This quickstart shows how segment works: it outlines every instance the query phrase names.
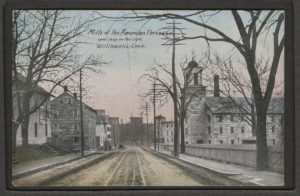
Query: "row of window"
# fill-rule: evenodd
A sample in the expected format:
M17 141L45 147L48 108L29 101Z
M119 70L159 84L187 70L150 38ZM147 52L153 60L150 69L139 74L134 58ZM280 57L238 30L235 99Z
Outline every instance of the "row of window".
M211 126L207 127L208 134L211 134L211 127L209 127ZM223 127L220 127L219 129L219 133L222 134L223 134ZM234 127L231 127L231 133L234 133ZM244 133L244 127L241 127L241 133Z
M81 124L77 123L73 123L73 129L75 130L79 130L79 125ZM57 129L57 124L55 123L52 124L53 129Z
M74 110L76 109L72 110L72 117L75 118L79 117L80 116L79 112L81 111L79 110ZM53 111L52 114L54 118L58 118L59 114L59 112L57 111Z
M226 115L219 114L215 116L217 117L216 118L218 122L222 122L226 116ZM236 115L232 114L228 116L231 116L229 117L231 122L234 122L235 118ZM271 122L274 122L275 120L275 116L273 115L269 115L269 120L270 118ZM244 115L238 115L238 116L242 122L243 120L244 122ZM211 116L209 115L207 115L207 122L211 122Z
M166 124L167 129L169 126L169 124ZM173 124L170 124L170 127L173 127Z
M172 131L168 132L170 131L167 130L167 135L169 135L170 132L170 134L171 135L173 135L173 132Z
M60 104L72 104L72 98L68 97L64 98L61 98L60 100Z
M173 138L172 137L169 141L169 138L167 138L167 142L170 142L168 141L173 142Z

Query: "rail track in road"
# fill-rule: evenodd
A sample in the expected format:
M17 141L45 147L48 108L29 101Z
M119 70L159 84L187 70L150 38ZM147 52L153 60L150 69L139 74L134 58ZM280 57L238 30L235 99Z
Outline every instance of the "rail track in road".
M204 168L158 153L138 147L128 147L121 151L111 152L109 156L96 158L84 161L84 160L68 164L40 172L36 174L19 179L13 183L22 186L87 186L99 187L114 186L239 186L246 185L233 179L228 178L228 176L221 175Z
M142 166L141 166L139 157L136 149L132 150L129 150L124 154L122 158L114 169L110 176L105 183L105 186L118 186L122 185L137 186L141 185L145 186L146 185L144 176L143 175Z

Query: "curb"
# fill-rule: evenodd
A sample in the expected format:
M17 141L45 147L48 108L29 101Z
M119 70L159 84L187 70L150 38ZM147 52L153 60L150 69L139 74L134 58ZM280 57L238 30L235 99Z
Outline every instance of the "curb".
M109 151L111 152L101 154L100 156L83 164L84 165L80 165L71 169L58 174L42 181L37 184L37 186L45 186L50 183L56 180L64 177L69 175L86 168L92 166L97 163L103 159L104 159L114 154L117 151Z
M26 172L20 172L16 174L12 175L12 179L14 180L30 175L37 173L44 170L49 169L62 165L75 161L81 159L94 155L98 154L100 155L105 154L107 153L100 153L96 152L94 153L93 153L86 155L82 157L82 156L77 157L68 159L68 160L58 162L53 164L40 167L25 171Z
M177 158L177 159L187 163L192 164L196 166L199 166L206 169L211 170L216 173L223 175L235 176L240 175L244 175L240 173L233 173L225 172L215 169L205 166L189 161L179 158ZM168 157L175 158L174 156L164 153L157 151L155 151L151 149L147 149L143 147L139 146L140 147L148 151L152 151L151 152L157 153L168 156Z

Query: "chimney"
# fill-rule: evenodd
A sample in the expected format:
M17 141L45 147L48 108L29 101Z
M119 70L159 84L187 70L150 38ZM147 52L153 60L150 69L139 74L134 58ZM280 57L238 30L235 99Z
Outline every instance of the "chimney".
M67 92L68 90L67 86L63 86L64 92Z
M73 94L75 99L77 99L77 93L75 93Z
M220 97L219 84L219 76L218 75L214 75L214 97Z

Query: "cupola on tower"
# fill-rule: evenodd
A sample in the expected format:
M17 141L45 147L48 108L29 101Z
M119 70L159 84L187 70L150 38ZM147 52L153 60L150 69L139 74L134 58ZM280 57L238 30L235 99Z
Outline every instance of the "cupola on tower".
M206 88L203 84L202 77L203 68L195 61L193 60L188 63L188 66L184 69L184 73L185 79L187 85L185 99L186 97L186 104L188 104L186 116L185 121L185 143L189 144L202 143L206 137L205 132L205 106L203 97L205 96L206 92Z

